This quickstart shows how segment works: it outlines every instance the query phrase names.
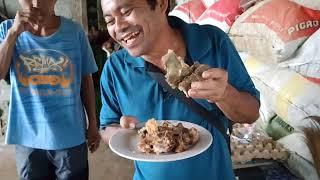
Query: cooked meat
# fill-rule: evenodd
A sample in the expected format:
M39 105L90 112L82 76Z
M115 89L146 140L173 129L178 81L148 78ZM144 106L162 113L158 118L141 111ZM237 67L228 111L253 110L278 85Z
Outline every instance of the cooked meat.
M184 127L181 123L174 125L165 120L162 125L158 125L155 119L147 120L146 126L139 130L138 133L139 137L138 148L139 151L147 153L155 153L157 154L169 152L181 152L186 150L199 141L199 132L194 128L189 129Z
M200 64L196 62L193 66L195 66L195 68L194 73L201 77L202 77L202 73L208 70L209 69L211 68L207 65L205 64Z
M184 77L190 74L191 74L192 70L188 65L184 63L182 58L181 57L177 57L175 53L171 50L168 50L168 53L162 57L164 59L165 63L166 77L168 84L174 88L178 87L178 84L182 81Z
M165 76L168 83L173 89L177 88L181 91L183 91L188 97L187 93L188 91L191 87L191 83L197 81L201 81L203 80L202 75L202 73L210 68L208 65L196 63L191 66L185 63L184 62L182 58L177 56L172 50L168 50L168 53L162 57L165 62L165 66L166 74Z
M178 88L179 90L184 92L187 95L185 96L189 96L187 94L188 91L191 87L191 83L197 81L202 81L203 79L201 77L194 73L193 73L190 75L185 77L181 83L180 81Z

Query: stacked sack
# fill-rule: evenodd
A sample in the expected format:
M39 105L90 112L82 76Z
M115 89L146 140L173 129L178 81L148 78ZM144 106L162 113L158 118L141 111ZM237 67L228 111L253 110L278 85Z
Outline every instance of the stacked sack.
M320 147L314 137L305 133L311 131L315 134L319 134L319 124L315 123L313 117L320 117L320 87L319 83L320 75L320 52L318 46L320 38L320 1L314 0L265 0L249 9L241 15L240 15L231 28L229 34L241 56L251 77L261 94L261 101L260 118L256 124L256 128L264 132L269 131L268 133L272 138L279 134L273 134L272 126L283 128L281 133L286 135L277 141L281 143L292 152L291 157L287 161L291 170L306 179L319 179L320 172L319 157ZM285 127L292 128L289 132ZM302 166L305 171L300 171Z
M293 57L279 64L280 67L287 68L291 69L297 72L309 80L315 83L320 84L320 53L318 44L320 41L320 29L319 29L302 45L294 55Z
M308 8L289 0L266 0L249 9L239 17L230 30L230 36L234 42L238 50L248 52L252 55L259 57L260 59L264 58L267 63L271 62L276 63L287 60L304 42L307 39L315 32L319 29L320 23L320 11L318 10Z
M206 9L206 7L204 3L200 0L193 0L186 2L179 5L174 8L169 14L170 16L174 16L178 17L184 21L188 23L194 23L201 15Z
M276 65L270 65L263 63L252 56L248 56L247 59L244 59L244 63L257 88L259 89L263 101L263 105L272 108L265 111L272 111L293 127L298 129L302 127L306 127L311 121L307 120L309 116L320 116L320 98L314 98L316 97L320 97L320 86L308 80L298 73L290 69L284 68L280 68ZM266 118L270 118L274 115L270 115Z
M169 15L176 16L188 23L194 23L212 25L216 26L226 32L229 32L230 28L235 21L235 19L247 9L252 6L257 2L262 0L191 0L178 6L171 11Z

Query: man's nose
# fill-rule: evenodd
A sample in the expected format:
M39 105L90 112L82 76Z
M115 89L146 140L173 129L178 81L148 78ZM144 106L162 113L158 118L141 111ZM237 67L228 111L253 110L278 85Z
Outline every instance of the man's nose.
M122 19L124 18L117 18L115 24L115 28L117 32L122 32L126 30L129 26L129 24L124 20Z

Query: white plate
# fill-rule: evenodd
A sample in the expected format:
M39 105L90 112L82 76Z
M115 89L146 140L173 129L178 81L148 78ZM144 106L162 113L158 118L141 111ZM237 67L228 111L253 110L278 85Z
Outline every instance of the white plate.
M195 127L199 132L200 137L198 142L193 146L187 150L183 152L177 153L162 153L158 155L154 154L149 154L141 152L137 149L138 135L137 130L122 129L111 137L109 141L109 146L111 150L120 156L128 159L140 161L155 162L166 162L180 160L192 157L197 155L205 151L211 144L213 140L212 136L210 132L204 128L198 125L188 122L181 121L169 120L169 122L175 125L180 122L182 123L184 127L188 128ZM157 121L160 122L162 121Z

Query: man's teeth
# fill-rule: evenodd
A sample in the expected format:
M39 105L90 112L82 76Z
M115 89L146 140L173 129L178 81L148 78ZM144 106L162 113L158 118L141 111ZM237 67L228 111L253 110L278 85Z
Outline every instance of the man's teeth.
M126 41L126 42L130 39L139 34L139 31L132 33L128 36L125 38L124 37L124 41Z

